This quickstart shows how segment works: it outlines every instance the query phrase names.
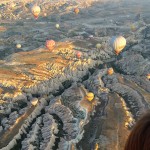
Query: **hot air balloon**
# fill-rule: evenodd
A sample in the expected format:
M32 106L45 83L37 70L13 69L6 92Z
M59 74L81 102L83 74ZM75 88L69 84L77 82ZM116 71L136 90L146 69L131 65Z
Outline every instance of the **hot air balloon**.
M98 150L99 148L99 146L97 142L95 145L95 150Z
M32 7L32 14L33 14L35 19L37 19L41 11L40 7L35 5L35 6Z
M53 40L47 40L46 43L46 47L51 51L54 49L55 45L55 41Z
M82 54L82 52L78 51L76 54L76 55L78 59L81 58Z
M94 94L91 92L90 92L86 94L86 98L88 101L92 101L94 98Z
M75 14L78 14L80 12L79 8L75 8L74 10Z
M126 40L123 36L120 36L116 37L112 37L111 42L110 40L111 45L113 48L117 56L122 50L123 50L126 45Z
M37 105L38 101L38 99L37 98L33 98L31 101L31 103L33 106Z
M57 30L60 26L59 24L56 24L56 25Z
M21 48L21 44L17 44L16 47L16 48L20 49L18 48Z
M136 31L136 27L133 23L130 27L131 31L134 32Z
M109 75L112 75L114 72L113 68L109 68L107 71L108 76Z
M96 43L96 48L99 49L101 48L101 44L99 42L97 45Z
M147 79L150 79L150 74L148 74L147 77Z
M45 18L47 15L47 13L44 13Z

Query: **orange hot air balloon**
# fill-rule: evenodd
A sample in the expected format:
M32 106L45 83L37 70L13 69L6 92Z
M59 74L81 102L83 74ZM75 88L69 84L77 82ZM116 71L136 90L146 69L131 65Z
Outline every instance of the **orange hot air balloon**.
M82 54L79 50L76 55L78 57L76 58L81 58Z
M41 11L40 7L35 5L35 6L32 7L32 14L33 14L35 19L37 19L38 18Z
M107 71L108 76L109 75L112 75L114 72L113 68L109 68Z
M147 79L150 79L150 74L148 74L147 77Z
M75 8L74 10L75 14L78 14L80 12L79 8Z
M46 43L46 47L51 51L54 49L55 45L55 41L53 40L47 40Z

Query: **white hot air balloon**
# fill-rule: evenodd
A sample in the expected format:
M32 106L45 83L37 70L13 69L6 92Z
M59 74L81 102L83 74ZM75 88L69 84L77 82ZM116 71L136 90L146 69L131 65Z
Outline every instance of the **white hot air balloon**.
M56 24L56 28L59 29L60 25L58 24Z
M33 106L37 105L38 101L38 99L37 98L33 98L31 101L31 103Z
M112 37L111 41L110 42L112 47L117 55L125 48L126 44L126 40L123 36L120 36L116 37Z
M17 44L16 47L16 48L20 49L18 48L21 48L21 44Z

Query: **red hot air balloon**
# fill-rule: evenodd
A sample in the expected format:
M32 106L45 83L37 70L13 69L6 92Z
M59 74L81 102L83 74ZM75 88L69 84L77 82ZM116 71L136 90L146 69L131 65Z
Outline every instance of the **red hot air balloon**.
M55 41L53 40L47 40L46 43L46 47L51 51L54 49L55 45Z
M78 59L81 58L82 54L79 50L76 55Z

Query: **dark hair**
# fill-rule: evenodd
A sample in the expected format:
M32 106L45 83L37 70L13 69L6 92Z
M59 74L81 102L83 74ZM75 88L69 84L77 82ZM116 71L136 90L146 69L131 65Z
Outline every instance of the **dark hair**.
M142 117L137 123L131 132L125 146L125 150L150 150L150 113L148 113Z

